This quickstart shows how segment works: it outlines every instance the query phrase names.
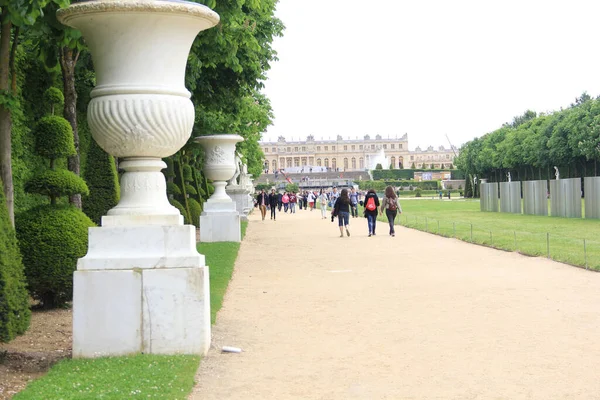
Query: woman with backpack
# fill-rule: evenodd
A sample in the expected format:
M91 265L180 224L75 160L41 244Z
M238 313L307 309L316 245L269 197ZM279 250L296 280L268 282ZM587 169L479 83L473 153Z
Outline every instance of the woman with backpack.
M381 212L385 211L390 226L390 230L389 234L393 237L395 236L394 223L397 214L401 214L402 210L398 199L395 192L391 186L387 186L385 190L385 196L382 201L381 208Z
M364 202L364 214L367 219L369 232L368 236L370 237L375 234L376 224L377 217L379 213L379 207L380 205L378 197L374 189L369 189L365 197Z
M347 189L343 189L340 196L337 199L334 205L332 212L332 219L337 216L340 233L340 237L344 237L344 227L348 238L350 234L348 227L349 223L350 207L350 201Z

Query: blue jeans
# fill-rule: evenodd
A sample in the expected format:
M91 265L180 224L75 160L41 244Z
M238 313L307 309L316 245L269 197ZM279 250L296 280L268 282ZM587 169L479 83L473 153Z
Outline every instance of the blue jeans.
M348 226L349 224L349 212L344 212L340 211L338 214L338 222L340 227L343 226Z
M394 224L395 218L397 214L397 210L392 210L386 209L386 216L387 216L390 228L390 230L389 234L395 234Z
M377 215L376 213L366 213L367 222L368 222L369 233L375 234L376 223Z
M295 213L295 207L296 203L290 203L290 213Z

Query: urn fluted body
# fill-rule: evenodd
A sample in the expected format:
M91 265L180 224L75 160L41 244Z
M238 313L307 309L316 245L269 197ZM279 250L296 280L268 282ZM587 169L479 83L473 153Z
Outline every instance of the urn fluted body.
M193 3L174 1L130 0L105 0L78 3L59 11L58 16L61 22L81 30L92 55L98 84L91 92L92 99L88 108L88 121L93 137L106 152L122 159L119 166L125 170L121 183L121 199L118 205L108 212L108 216L135 217L127 219L103 219L103 226L108 221L112 224L134 224L143 215L142 223L180 224L182 220L177 210L168 203L165 180L160 170L167 166L160 158L170 156L179 150L190 137L195 117L194 107L190 99L190 94L185 87L185 70L190 48L198 32L216 25L220 17L209 8Z

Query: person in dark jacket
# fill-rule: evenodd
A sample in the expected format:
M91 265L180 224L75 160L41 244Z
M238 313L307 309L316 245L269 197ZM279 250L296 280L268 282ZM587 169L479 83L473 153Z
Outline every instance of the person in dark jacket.
M369 189L365 197L364 202L364 214L367 219L369 232L368 237L376 234L376 223L377 217L380 212L379 208L380 204L378 197L374 189ZM375 207L371 210L369 209L373 203Z
M274 189L273 188L270 195L269 193L269 202L271 213L271 220L275 220L276 218L276 210L278 203L278 196Z
M267 193L266 193L264 189L263 188L259 194L258 193L257 200L257 204L260 210L262 218L262 220L264 220L266 215L266 207L269 203L269 197Z
M340 237L343 237L344 228L345 228L347 236L351 236L348 227L349 223L350 211L350 200L347 189L342 189L340 196L336 200L332 212L332 216L338 216L338 224L340 232Z

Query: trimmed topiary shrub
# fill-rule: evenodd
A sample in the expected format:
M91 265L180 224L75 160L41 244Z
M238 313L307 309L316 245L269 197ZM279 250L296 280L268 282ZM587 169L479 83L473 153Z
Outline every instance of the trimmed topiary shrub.
M43 99L45 103L51 105L51 114L54 115L55 109L56 107L60 107L64 102L64 96L61 90L55 87L51 87L44 92Z
M188 199L190 210L191 224L196 225L194 226L199 227L199 219L202 211L202 207L200 203L191 197L190 199Z
M120 195L117 170L113 158L98 146L96 142L92 140L90 144L84 176L89 188L89 195L83 197L82 205L82 209L87 216L97 224L100 224L102 216L106 215L109 210L117 205Z
M169 199L170 204L177 208L182 216L184 217L184 224L190 224L190 219L185 209L182 204L178 201L174 199Z
M190 184L186 184L186 193L189 195L197 195L197 192L195 188Z
M183 166L183 180L186 182L188 182L193 180L192 171L191 167L189 165L185 164Z
M422 197L422 189L418 188L415 191L415 197Z
M23 272L23 266L15 232L11 225L1 182L0 183L0 342L7 342L26 331L29 326L30 319L29 296L25 284L25 278Z
M166 158L163 158L163 161L166 163L167 167L166 169L163 169L163 174L164 174L166 178L173 178L177 175L175 173L173 159L170 157Z
M377 170L382 170L383 168L381 164L379 163L378 163L375 168Z
M53 161L59 158L63 158L75 155L76 151L74 145L72 128L69 122L64 118L57 116L48 116L41 119L34 131L35 139L35 150L37 154L51 160L51 168L53 165Z
M87 254L88 236L88 228L96 225L80 210L72 205L43 205L21 213L16 216L17 235L20 246L31 295L42 303L45 308L52 308L60 306L72 299L72 274L76 270L77 260Z
M29 180L25 185L25 192L40 194L50 197L51 204L56 204L56 198L63 196L69 196L75 194L89 195L89 191L88 187L84 181L73 172L62 169L57 170L49 170L38 174Z
M166 186L167 188L167 194L176 196L180 196L182 193L180 188L176 184L171 182L167 182Z
M80 193L89 194L89 190L83 179L68 171L55 168L54 160L75 154L72 131L69 123L63 118L55 116L42 118L35 130L36 136L36 143L35 147L39 154L50 159L51 170L39 174L26 183L26 190L31 193L36 193L49 196L51 204L36 207L30 210L20 213L16 219L17 233L29 289L32 296L40 301L45 308L57 307L72 299L72 274L76 267L77 259L82 257L87 253L88 228L95 225L81 210L73 206L63 206L55 204L57 197Z

